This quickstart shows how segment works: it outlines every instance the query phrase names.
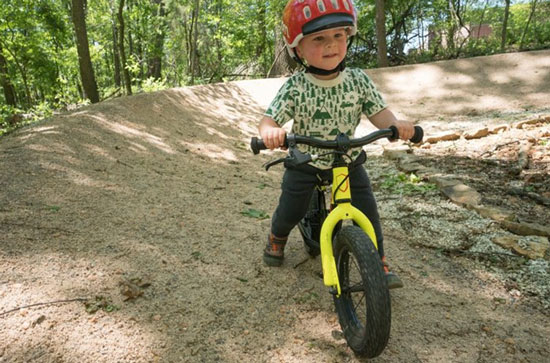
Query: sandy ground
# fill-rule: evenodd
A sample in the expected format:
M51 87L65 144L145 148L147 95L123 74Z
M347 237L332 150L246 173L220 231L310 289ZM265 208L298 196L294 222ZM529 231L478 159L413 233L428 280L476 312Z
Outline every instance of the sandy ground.
M271 215L276 203L282 170L263 171L261 165L274 155L253 156L246 146L262 111L283 80L273 79L176 89L112 100L58 116L0 138L0 362L359 362L341 338L330 295L319 277L320 261L308 259L295 230L291 236L285 265L275 269L263 266L260 256L270 220L249 217L243 212L251 208ZM550 354L548 260L525 261L498 249L473 254L472 247L486 245L490 236L506 233L495 223L452 203L434 189L411 193L382 188L389 175L399 173L394 163L381 156L382 143L375 147L367 164L375 188L385 229L387 255L407 287L392 291L392 331L389 345L376 362L544 362ZM550 85L550 50L368 71L395 111L423 126L427 134L452 129L470 129L486 125L508 123L549 113ZM480 148L499 144L498 135L483 144L461 140L414 150L430 164L448 173L461 173L483 193L487 201L506 200L532 222L548 224L548 210L532 201L504 196L502 187L515 179L506 173L494 174L484 161ZM548 137L536 139L538 181L530 186L540 194L548 196ZM514 159L517 149L501 154L495 151L492 156ZM441 247L467 239L453 248L435 248L429 242L436 240ZM539 136L548 130L548 125L532 126ZM528 129L520 137L533 137ZM502 171L504 163L493 170Z

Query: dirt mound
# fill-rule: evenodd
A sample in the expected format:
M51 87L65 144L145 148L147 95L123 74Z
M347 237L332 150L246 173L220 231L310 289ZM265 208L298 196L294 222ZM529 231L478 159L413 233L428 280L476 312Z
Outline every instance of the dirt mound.
M288 256L282 269L270 269L261 264L261 247L270 222L262 216L271 213L277 201L281 170L263 171L260 166L273 155L252 156L246 145L267 102L284 80L275 79L175 89L108 101L49 119L0 138L0 360L13 362L41 361L45 362L258 361L357 361L341 337L329 294L319 278L320 261L308 259L296 232L291 237ZM391 342L379 361L544 361L549 354L550 321L543 304L545 291L523 289L521 274L527 264L535 277L548 276L548 266L495 255L477 258L423 246L417 235L411 238L417 220L432 228L425 238L462 239L476 226L472 240L482 240L487 232L498 232L494 223L450 202L430 187L411 193L386 188L386 181L399 172L394 162L380 156L383 143L375 147L367 165L381 206L390 262L406 283L406 288L392 292L393 326ZM539 111L550 97L548 51L543 51L369 71L390 103L406 117L421 119L428 132L513 121L532 116L516 112L521 108ZM441 155L425 159L449 173L456 160L443 157L457 145L451 143L432 148Z

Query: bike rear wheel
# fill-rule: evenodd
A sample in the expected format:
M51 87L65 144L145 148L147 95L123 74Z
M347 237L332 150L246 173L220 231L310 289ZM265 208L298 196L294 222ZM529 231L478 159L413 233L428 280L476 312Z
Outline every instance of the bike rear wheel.
M326 207L324 192L316 188L313 193L307 212L303 219L299 222L298 227L303 238L305 250L310 256L315 257L320 254L320 232L323 223L328 214Z
M388 342L391 328L391 305L389 292L384 274L382 263L377 251L369 237L358 226L344 226L336 235L334 243L334 252L341 290L341 297L333 297L340 324L347 342L357 356L372 358L381 354Z

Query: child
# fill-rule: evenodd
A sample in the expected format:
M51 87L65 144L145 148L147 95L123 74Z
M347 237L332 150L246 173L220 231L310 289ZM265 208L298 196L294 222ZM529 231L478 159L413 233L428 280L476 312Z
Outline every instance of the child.
M352 136L360 121L361 114L365 112L370 122L380 129L396 126L401 139L408 140L414 135L414 127L411 122L399 121L388 108L365 72L359 69L345 69L344 63L349 43L356 32L356 13L351 0L290 0L286 5L283 16L283 30L288 51L306 69L291 76L281 88L267 110L259 125L259 133L268 149L281 148L285 139L285 130L280 127L293 118L293 133L327 139L334 139L335 135L342 132ZM271 222L271 230L263 257L265 263L270 266L279 266L283 263L285 245L290 232L305 215L315 186L319 181L318 177L331 168L332 160L324 158L299 168L286 168L283 178L279 203ZM398 276L390 272L385 261L382 230L375 200L366 171L362 166L349 171L352 190L352 203L368 217L374 226L381 258L384 264L389 288L395 288L404 286ZM320 155L323 151L306 145L302 151Z

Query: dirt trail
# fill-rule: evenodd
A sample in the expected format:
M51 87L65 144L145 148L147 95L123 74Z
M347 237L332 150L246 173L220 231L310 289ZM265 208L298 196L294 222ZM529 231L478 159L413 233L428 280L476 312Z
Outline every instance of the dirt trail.
M246 141L256 133L256 123L267 102L284 80L274 79L176 89L112 100L47 120L0 138L0 362L241 362L358 362L338 333L339 328L330 297L319 276L321 261L307 259L297 233L293 232L285 265L277 270L263 266L260 255L269 220L252 218L242 213L249 209L273 213L282 170L264 171L260 166L273 155L252 156ZM486 243L487 236L504 232L492 221L452 203L434 189L416 193L390 192L383 187L388 175L398 174L396 164L380 155L384 144L375 147L367 164L380 203L390 261L407 286L392 293L392 335L388 348L375 362L543 362L550 354L550 318L545 306L550 300L547 264L488 254L467 254L428 246L422 239L435 239L444 244L467 238L474 245ZM390 103L404 117L420 120L427 133L513 122L545 112L550 94L550 51L543 51L369 71ZM413 151L448 174L461 162L477 162L466 150L480 145L459 140ZM481 188L492 184L481 166L465 164L461 172ZM519 209L530 205L545 224L544 208L535 210L534 201L514 200ZM541 156L542 185L548 185L549 162ZM500 191L496 186L487 199ZM22 306L42 304L9 312ZM548 153L542 143L537 150ZM539 125L542 134L549 126Z

